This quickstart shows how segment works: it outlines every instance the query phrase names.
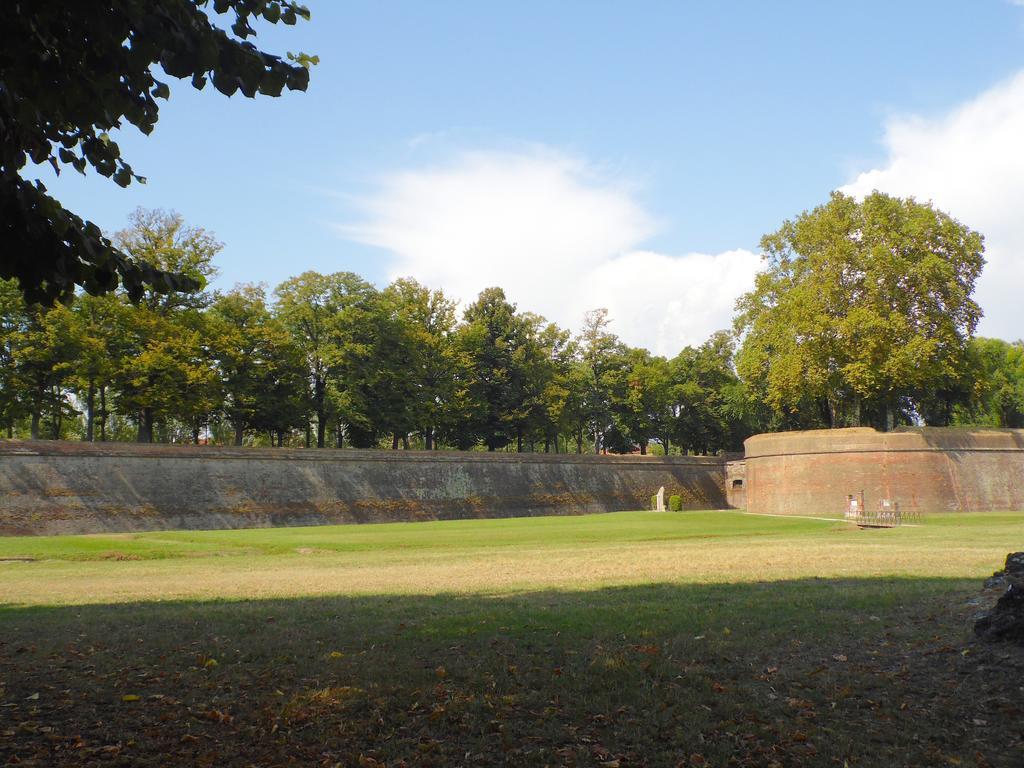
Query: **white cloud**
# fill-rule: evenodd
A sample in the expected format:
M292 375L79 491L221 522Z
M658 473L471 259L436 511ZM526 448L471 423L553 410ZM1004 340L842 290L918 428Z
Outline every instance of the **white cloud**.
M613 330L628 342L646 347L659 354L674 355L682 346L701 344L714 331L730 328L736 297L753 287L753 277L760 267L760 257L750 251L739 249L717 254L690 253L683 256L671 256L649 251L633 251L608 260L585 275L582 292L592 306L607 306L613 321Z
M342 228L347 237L388 250L393 256L388 276L411 276L468 303L485 287L499 285L521 309L536 312L574 331L586 310L604 306L610 309L614 330L627 343L646 347L659 354L674 355L683 345L701 343L712 331L730 326L734 299L751 285L759 258L747 251L671 256L637 249L657 229L653 219L636 200L630 185L606 178L582 161L542 147L518 152L466 152L447 165L397 173L383 178L375 193L360 201L362 220Z
M933 201L935 205L985 235L987 264L977 286L976 298L986 313L978 332L1013 340L1024 336L1024 313L1021 308L1024 291L1024 71L944 115L933 119L912 116L895 119L888 124L884 139L889 156L885 166L859 174L843 191L860 196L876 189L892 194Z

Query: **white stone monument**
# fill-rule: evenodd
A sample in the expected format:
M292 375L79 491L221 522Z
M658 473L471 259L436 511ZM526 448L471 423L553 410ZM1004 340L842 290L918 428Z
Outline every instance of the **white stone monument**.
M661 487L658 492L656 498L656 511L665 511L665 504L664 500L665 488Z

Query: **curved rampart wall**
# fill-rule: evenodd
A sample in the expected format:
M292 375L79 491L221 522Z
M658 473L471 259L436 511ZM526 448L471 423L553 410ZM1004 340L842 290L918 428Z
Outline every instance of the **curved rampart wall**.
M276 449L232 449L205 447L93 443L0 441L0 535L225 528L586 513L649 508L651 496L663 485L667 495L680 493L687 509L725 508L724 461L718 458L431 452Z
M869 428L857 428L755 435L746 441L746 505L749 512L782 514L835 515L845 511L847 495L864 492L866 510L875 510L881 499L892 499L905 511L932 512L998 510L1024 510L1024 430L921 428L882 433Z

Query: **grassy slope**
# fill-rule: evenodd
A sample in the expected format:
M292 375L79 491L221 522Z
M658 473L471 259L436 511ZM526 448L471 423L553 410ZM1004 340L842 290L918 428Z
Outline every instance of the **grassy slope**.
M0 557L39 557L37 562L0 562L0 688L0 765L11 755L33 764L192 765L484 765L1019 766L1024 763L1021 731L1024 665L1019 651L969 644L970 615L980 580L1020 543L1024 514L935 517L919 528L860 532L841 523L721 513L628 513L602 516L319 528L0 540Z

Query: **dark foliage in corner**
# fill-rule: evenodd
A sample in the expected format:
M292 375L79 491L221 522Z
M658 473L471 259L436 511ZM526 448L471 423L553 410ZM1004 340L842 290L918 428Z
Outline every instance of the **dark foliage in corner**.
M306 90L314 57L290 53L286 60L260 50L249 41L255 20L291 25L310 16L307 8L286 0L115 0L99 3L52 0L16 0L5 5L0 26L0 278L16 278L28 302L49 304L69 298L78 286L95 295L122 286L136 300L147 286L161 292L194 289L193 281L133 259L115 247L96 226L67 210L38 182L22 178L27 163L50 164L58 174L67 165L84 174L88 166L123 187L134 181L145 182L123 158L109 132L130 124L149 135L158 121L158 99L169 99L170 88L157 74L188 80L199 90L209 81L222 94L279 96L283 89ZM229 30L217 25L222 15Z

